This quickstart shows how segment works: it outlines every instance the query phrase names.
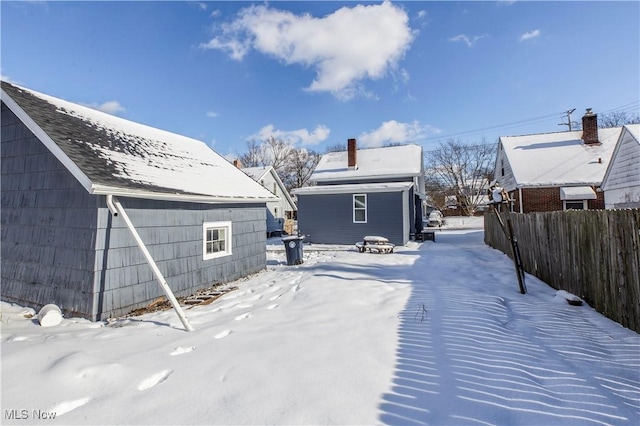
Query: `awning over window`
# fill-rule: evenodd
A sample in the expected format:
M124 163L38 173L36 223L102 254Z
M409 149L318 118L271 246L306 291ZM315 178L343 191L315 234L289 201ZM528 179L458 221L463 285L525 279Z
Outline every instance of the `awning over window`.
M596 199L597 197L595 191L589 186L578 186L574 187L560 187L560 196L561 200L581 200Z

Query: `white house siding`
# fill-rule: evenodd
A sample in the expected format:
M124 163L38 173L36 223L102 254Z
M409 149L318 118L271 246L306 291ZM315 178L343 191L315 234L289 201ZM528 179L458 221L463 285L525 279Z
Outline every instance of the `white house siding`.
M607 209L619 208L640 207L640 143L637 138L632 135L629 130L625 127L612 158L610 167L605 177L602 187L604 191L605 205Z
M514 176L513 171L501 143L498 143L498 150L494 172L494 179L500 183L500 185L508 191L512 191L516 189L517 184Z

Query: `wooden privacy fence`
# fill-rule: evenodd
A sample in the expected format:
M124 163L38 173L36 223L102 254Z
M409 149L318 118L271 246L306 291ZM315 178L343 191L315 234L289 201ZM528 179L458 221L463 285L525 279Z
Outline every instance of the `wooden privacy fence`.
M516 213L501 213L510 216L514 229L514 235L518 240L524 269L558 290L565 290L580 297L599 312L632 330L640 333L640 209L624 210L564 211L520 214ZM511 256L510 245L493 211L485 213L485 243Z

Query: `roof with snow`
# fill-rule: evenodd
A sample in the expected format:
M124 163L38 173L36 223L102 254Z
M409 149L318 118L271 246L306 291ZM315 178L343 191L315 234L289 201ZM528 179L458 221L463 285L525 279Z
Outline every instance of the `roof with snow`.
M264 202L277 198L202 142L197 140L127 120L2 81L1 99L16 116L34 133L80 182L92 194L107 194L146 198L156 198L208 203L223 202Z
M246 174L256 181L258 181L270 172L271 166L265 167L260 166L258 167L252 167L242 168L241 170Z
M562 132L516 136L500 137L500 142L513 173L516 183L520 186L548 186L584 184L599 185L602 181L617 141L621 131L620 127L598 129L598 137L600 144L588 145L581 139L582 131Z
M262 184L261 180L268 174L271 174L280 187L283 195L292 208L296 209L296 205L295 203L289 194L285 186L276 170L271 166L259 166L257 167L252 167L242 168L241 170L257 182Z
M408 145L366 149L357 149L356 169L348 169L347 151L333 152L323 155L309 180L316 182L331 181L343 181L382 178L418 176L423 175L422 146L412 144Z

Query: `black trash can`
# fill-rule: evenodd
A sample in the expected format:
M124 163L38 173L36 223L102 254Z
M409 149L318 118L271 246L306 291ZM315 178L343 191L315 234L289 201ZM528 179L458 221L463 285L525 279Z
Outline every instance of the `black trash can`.
M282 238L282 240L285 246L286 253L287 265L298 265L303 263L303 242L304 236L290 236Z

